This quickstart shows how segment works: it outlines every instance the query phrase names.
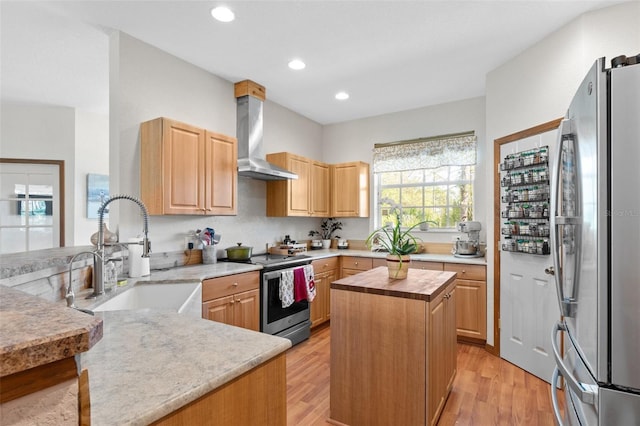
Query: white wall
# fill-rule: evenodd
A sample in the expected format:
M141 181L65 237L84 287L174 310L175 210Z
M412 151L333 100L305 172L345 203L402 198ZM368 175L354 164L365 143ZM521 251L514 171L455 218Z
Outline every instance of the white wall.
M323 130L323 158L325 162L334 163L350 161L362 161L372 164L374 144L397 141L469 131L474 131L478 139L478 155L477 176L485 176L485 159L485 98L479 97L454 102L330 125L326 125ZM366 219L351 219L344 222L349 225L343 233L345 238L365 239L373 225L373 217ZM475 219L486 223L486 200L482 195L486 191L484 179L478 179L475 186ZM420 235L423 241L451 242L451 233L439 233L431 231ZM373 189L373 180L370 187Z
M538 125L563 116L578 86L586 73L596 59L605 56L609 67L611 58L623 54L630 56L640 53L640 3L633 2L610 7L586 14L567 25L488 74L486 82L486 144L487 160L492 162L495 139ZM488 322L488 343L493 344L493 323L494 297L493 288L494 272L492 267L487 267ZM488 196L493 199L493 178L492 167L488 167L484 178ZM493 222L489 221L487 225L487 238L491 243L494 237ZM485 217L492 217L494 213L492 203L487 203ZM494 252L488 249L487 264L493 266Z
M97 221L87 219L86 208L86 177L87 173L109 174L108 157L109 153L108 138L108 116L102 114L83 112L66 107L34 105L26 105L4 102L2 106L1 123L0 156L11 158L65 160L65 246L89 245L89 236L97 230Z
M236 136L236 104L233 84L123 33L115 33L111 39L111 104L110 108L111 124L110 145L112 185L111 192L130 194L139 197L139 171L140 154L139 123L161 116L168 117L221 133ZM153 252L174 251L184 248L184 237L189 230L211 227L223 235L220 247L225 248L239 242L256 247L256 252L264 251L265 244L281 240L286 233L294 239L304 239L310 229L315 228L319 220L304 218L265 218L266 182L239 177L238 194L238 215L233 217L155 216L150 219L150 236ZM290 151L298 154L320 159L321 129L320 125L278 105L268 101L264 104L264 152ZM142 230L138 207L127 201L110 204L112 230L119 228L121 240L137 234Z
M65 239L66 245L74 245L75 179L75 113L72 108L55 106L25 105L3 102L1 107L0 122L0 156L6 158L64 160L65 174Z
M90 236L98 230L97 219L88 219L87 214L87 173L109 175L109 119L108 115L75 110L75 172L74 193L75 201L74 222L74 242L67 242L67 246L80 246L90 244Z

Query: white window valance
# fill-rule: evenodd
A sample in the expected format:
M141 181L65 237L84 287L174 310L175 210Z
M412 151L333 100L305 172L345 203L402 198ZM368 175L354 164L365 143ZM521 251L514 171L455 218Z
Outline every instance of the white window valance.
M436 168L444 166L467 165L476 165L476 143L477 139L473 132L460 134L418 139L384 144L375 144L373 159L373 173L404 171Z

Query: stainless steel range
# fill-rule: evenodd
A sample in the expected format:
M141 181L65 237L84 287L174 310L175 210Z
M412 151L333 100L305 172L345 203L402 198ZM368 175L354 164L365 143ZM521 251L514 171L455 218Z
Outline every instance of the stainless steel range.
M260 330L265 333L287 338L295 345L309 338L310 334L310 305L306 300L296 302L286 308L282 307L279 292L282 273L286 271L295 269L311 263L311 257L306 255L287 256L281 255L262 254L253 256L244 262L264 266L260 273L260 307Z

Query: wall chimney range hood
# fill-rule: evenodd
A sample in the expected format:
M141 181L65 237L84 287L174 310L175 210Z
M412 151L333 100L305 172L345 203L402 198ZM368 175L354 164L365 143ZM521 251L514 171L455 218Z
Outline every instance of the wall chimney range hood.
M249 80L245 80L235 84L234 90L237 101L237 126L238 154L238 175L261 180L277 180L298 179L298 175L266 162L263 150L263 102L266 97L265 87Z

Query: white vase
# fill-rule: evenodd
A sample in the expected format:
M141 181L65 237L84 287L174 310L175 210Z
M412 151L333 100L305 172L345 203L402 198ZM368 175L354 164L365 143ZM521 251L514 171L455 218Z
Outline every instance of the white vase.
M323 239L322 241L322 245L323 249L329 249L331 245L331 240L329 239Z

